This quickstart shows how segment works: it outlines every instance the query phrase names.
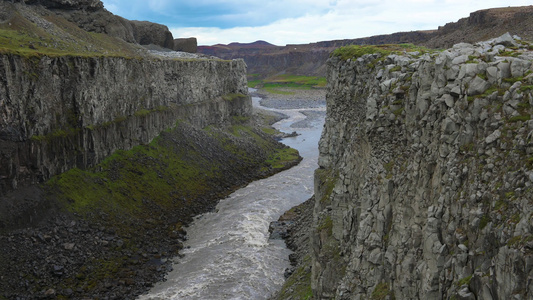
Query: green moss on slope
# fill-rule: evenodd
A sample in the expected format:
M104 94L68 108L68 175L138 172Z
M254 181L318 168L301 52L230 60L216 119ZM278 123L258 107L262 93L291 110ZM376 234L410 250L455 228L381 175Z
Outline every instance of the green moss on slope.
M303 263L296 270L287 280L284 284L279 294L276 299L299 299L303 300L312 299L313 295L311 284L311 258L308 254L303 260Z
M104 34L88 32L81 29L76 25L57 15L53 15L43 16L43 22L49 22L47 29L41 27L30 21L22 16L17 12L13 12L11 19L0 24L0 54L12 53L27 57L44 55L53 56L63 56L67 55L76 56L105 56L138 57L137 47L124 41Z
M175 129L164 133L147 145L138 146L128 151L117 151L94 168L86 170L74 169L52 178L47 184L49 191L60 200L69 211L81 214L95 210L102 211L112 216L120 216L145 217L147 204L166 210L180 209L207 194L214 194L222 197L226 193L224 185L232 185L227 180L229 172L233 172L236 179L241 171L245 171L259 177L281 168L286 168L300 159L296 150L288 148L270 139L261 131L242 125L231 126L232 135L220 130L196 130L184 123L180 123ZM192 137L187 134L194 133Z

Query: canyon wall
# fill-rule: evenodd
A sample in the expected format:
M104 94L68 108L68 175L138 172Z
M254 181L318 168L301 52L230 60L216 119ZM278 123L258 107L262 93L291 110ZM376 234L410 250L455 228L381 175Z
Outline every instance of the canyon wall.
M204 54L229 59L241 58L246 62L248 74L256 74L262 77L266 77L270 75L285 73L315 76L319 75L324 76L326 72L326 67L325 62L328 58L331 51L335 49L332 45L325 46L321 44L291 45L280 47L261 41L247 44L235 43L227 45L203 46L198 46L198 52Z
M84 168L93 165L118 149L129 149L137 145L148 143L162 131L174 126L179 119L201 127L213 124L222 124L233 116L251 116L251 101L247 93L246 78L246 66L242 60L195 59L181 60L168 60L108 57L38 56L24 57L5 53L0 59L0 196L18 187L41 182L55 175L74 167Z
M294 49L276 53L268 53L259 55L253 54L246 54L235 57L242 57L245 61L248 67L249 74L271 75L281 73L295 74L311 76L324 76L326 68L325 62L328 58L332 49L299 49L295 47Z
M319 168L315 174L315 192L314 227L311 232L312 274L311 283L314 299L529 299L533 296L533 231L531 219L533 215L533 122L531 118L533 103L533 54L530 45L507 36L474 45L462 43L442 52L418 53L368 54L346 60L335 56L328 60L327 118L320 144Z

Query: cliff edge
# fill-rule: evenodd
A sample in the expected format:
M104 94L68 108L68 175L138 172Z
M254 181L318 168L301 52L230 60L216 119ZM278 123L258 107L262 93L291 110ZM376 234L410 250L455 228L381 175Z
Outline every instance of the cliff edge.
M462 43L442 52L436 52L425 49L393 49L351 46L337 50L328 61L327 119L320 143L319 169L315 172L315 191L314 224L311 230L311 261L312 273L309 285L314 299L528 299L532 296L533 230L531 220L533 216L533 145L532 141L533 123L533 46L507 34L499 38L475 44Z

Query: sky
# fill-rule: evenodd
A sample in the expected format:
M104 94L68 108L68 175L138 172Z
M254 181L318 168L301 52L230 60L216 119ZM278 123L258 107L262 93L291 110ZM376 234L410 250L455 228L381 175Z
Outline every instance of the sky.
M498 7L533 5L533 0L514 0L510 1L492 0L345 0L191 0L102 0L106 9L115 14L131 20L149 21L167 25L175 38L196 37L199 45L227 44L233 42L250 43L261 39L276 45L299 44L341 39L350 39L403 31L426 30L435 29L450 22L455 22L461 18L468 17L471 12L482 9Z

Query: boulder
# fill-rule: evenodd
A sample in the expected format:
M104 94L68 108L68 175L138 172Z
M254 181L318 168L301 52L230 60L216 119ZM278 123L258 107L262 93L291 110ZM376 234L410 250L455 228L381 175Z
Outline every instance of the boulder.
M133 35L136 42L142 45L149 45L151 44L160 46L169 49L173 49L174 45L172 33L169 31L167 26L159 24L146 21L131 21L133 29Z
M493 40L493 43L496 45L502 45L508 47L512 47L517 46L516 42L515 41L511 35L508 32Z
M477 76L475 76L473 80L470 83L468 88L467 93L470 96L483 94L490 86L490 83L489 83L485 80Z
M193 37L189 38L182 38L174 39L173 44L173 50L191 53L197 53L197 39Z

